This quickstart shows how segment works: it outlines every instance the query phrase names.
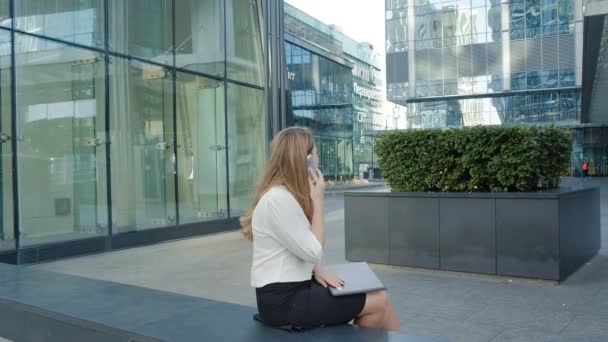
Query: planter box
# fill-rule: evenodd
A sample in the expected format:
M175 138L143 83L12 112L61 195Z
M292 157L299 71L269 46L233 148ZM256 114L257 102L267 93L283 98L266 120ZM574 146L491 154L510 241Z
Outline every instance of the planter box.
M345 192L345 236L346 258L350 261L364 261L391 265L556 280L563 280L595 255L600 248L600 188L531 193L410 193L388 192Z

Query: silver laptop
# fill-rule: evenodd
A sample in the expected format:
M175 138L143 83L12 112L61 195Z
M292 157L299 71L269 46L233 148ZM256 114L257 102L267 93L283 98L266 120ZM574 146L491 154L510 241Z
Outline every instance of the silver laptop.
M352 263L335 265L330 265L323 267L328 271L334 274L344 280L344 287L334 288L330 287L331 295L338 296L356 294L386 289L385 287L367 263L363 262L356 263Z

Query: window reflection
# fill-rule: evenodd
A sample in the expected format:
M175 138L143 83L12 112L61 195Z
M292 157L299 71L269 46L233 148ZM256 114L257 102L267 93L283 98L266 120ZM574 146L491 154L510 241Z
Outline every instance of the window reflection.
M175 2L176 19L175 26L176 66L199 72L220 76L224 74L224 57L225 52L224 39L224 0L180 0Z
M261 33L260 29L262 21L260 19L260 9L257 1L226 0L226 12L228 13L226 17L226 40L228 45L226 47L228 72L227 77L232 79L262 86L262 81L263 63Z
M10 0L0 0L0 26L5 26L10 27L12 24L10 17Z
M541 72L542 83L542 87L547 88L556 88L559 86L558 77L558 71L556 70L551 70L549 71L545 71Z
M104 44L104 21L103 0L83 0L79 1L67 0L44 1L34 0L15 1L15 28L29 33L33 33L63 40L64 41L103 48ZM8 4L9 0L2 2Z
M227 105L228 111L228 145L229 175L230 213L231 217L237 217L245 213L249 206L256 185L262 177L266 164L266 145L260 143L267 135L266 125L267 121L264 112L264 100L263 91L228 83L228 101Z
M526 24L527 38L531 38L536 37L540 35L541 17L540 0L526 0L525 4L526 8L526 13L525 18Z
M15 39L19 49L16 56L17 91L16 95L17 115L20 138L17 149L19 170L20 214L21 244L33 245L105 235L107 228L106 166L104 68L100 58L89 51L57 44L47 44L42 40L17 34ZM26 42L35 43L29 46Z
M557 15L557 0L542 0L542 14L543 36L551 36L556 34L558 26L557 25L558 20Z
M574 5L574 0L558 0L558 23L560 27L559 32L563 34L573 33L574 29L574 16L575 12Z
M562 87L566 87L575 86L575 70L570 68L568 69L561 69L560 72L559 81L559 85Z
M458 100L442 100L410 104L408 114L408 129L451 127L457 127L481 125L492 125L541 124L553 123L566 124L576 124L580 118L580 91L556 91L532 95L516 95L495 97L473 98Z
M0 188L3 190L0 199L0 251L15 249L13 201L12 203L13 185L12 148L10 141L6 139L11 135L10 129L12 121L11 119L12 105L11 88L12 84L11 65L11 55L4 53L0 53L0 103L1 117L0 126L4 139L0 140L1 144L0 169L1 174L0 179ZM0 33L0 43L2 46L9 45L11 41L11 36L9 32L2 30Z
M227 217L228 201L226 174L226 146L224 101L225 89L224 82L179 72L176 79L177 136L178 184L180 223L219 219Z
M527 89L539 89L542 87L541 78L538 71L527 72Z
M386 45L387 53L400 52L407 51L407 17L406 16L399 18L386 21L386 30L387 38Z
M325 176L330 179L336 179L352 176L352 144L345 144L353 138L353 119L354 113L353 100L353 71L347 67L315 54L291 43L285 43L286 60L288 69L291 74L289 97L293 124L311 128L319 145L323 150L325 157L321 158L321 166ZM360 79L358 87L365 88L363 84L370 81ZM355 75L359 78L365 74L355 71Z
M0 251L15 249L14 219L19 220L21 246L26 247L83 239L101 243L111 232L117 234L157 228L175 227L179 224L227 218L232 205L233 215L238 216L249 205L249 197L265 163L267 134L262 86L263 68L260 8L258 1L224 0L0 0L0 153ZM342 86L344 74L339 72L320 80L320 92L315 92L310 103L344 104L353 90ZM359 75L378 83L375 71L361 70ZM338 128L352 127L352 120L334 118ZM341 170L349 170L348 151L344 146L341 157L345 161ZM20 201L19 212L15 214L12 199L17 195ZM322 63L316 66L323 73L330 74L332 69ZM239 80L241 85L226 87L227 78ZM405 19L404 2L395 17ZM17 179L19 193L13 195L13 178ZM19 136L11 136L13 123ZM300 63L309 64L304 54ZM174 55L180 72L174 68ZM101 52L110 50L109 58ZM370 61L375 56L362 56Z
M172 57L173 39L172 35L173 17L171 0L109 0L109 38L110 50L121 53L148 59L160 63L173 65Z
M173 92L170 72L164 68L149 64L118 58L113 58L110 65L110 87L111 163L121 167L112 169L112 206L115 232L124 232L172 225L176 223L175 200L175 182L174 175L175 165L173 139Z

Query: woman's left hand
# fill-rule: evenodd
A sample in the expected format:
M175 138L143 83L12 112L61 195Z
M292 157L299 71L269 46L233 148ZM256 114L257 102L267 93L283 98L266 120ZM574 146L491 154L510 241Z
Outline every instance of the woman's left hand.
M344 280L343 280L335 275L328 272L322 271L318 272L316 271L314 276L316 281L320 284L326 288L329 286L335 288L341 287L344 286Z

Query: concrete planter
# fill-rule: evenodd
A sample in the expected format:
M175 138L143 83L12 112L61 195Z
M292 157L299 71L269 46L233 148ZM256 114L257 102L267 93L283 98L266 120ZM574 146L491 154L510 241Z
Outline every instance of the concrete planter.
M600 191L598 187L578 190L564 190L553 192L523 193L410 193L388 192L345 192L345 234L346 258L350 261L362 261L401 266L557 280L563 280L596 254L600 247Z

